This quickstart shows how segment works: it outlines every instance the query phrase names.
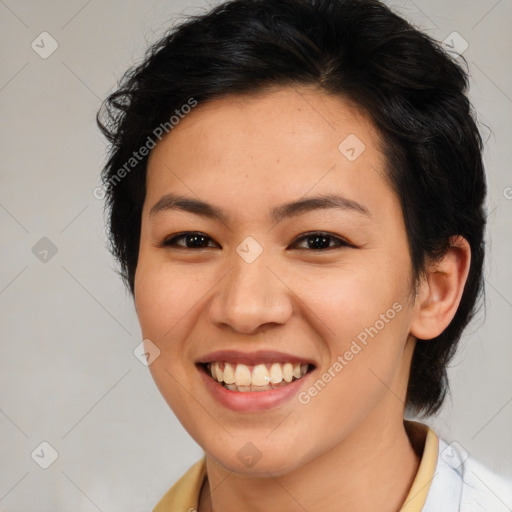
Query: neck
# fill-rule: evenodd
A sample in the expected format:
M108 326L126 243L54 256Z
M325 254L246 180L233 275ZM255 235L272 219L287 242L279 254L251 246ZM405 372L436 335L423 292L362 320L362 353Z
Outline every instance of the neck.
M288 474L277 477L257 478L230 472L206 455L206 462L208 479L201 492L199 512L232 512L242 510L249 512L300 511L316 512L333 509L333 502L337 511L364 512L396 512L404 502L418 469L420 459L411 445L401 416L393 421L384 415L379 423L375 423L375 418L363 425L332 449Z

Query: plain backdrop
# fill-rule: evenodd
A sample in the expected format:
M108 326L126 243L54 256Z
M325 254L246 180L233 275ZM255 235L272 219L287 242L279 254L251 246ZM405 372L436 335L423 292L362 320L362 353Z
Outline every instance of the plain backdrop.
M155 387L148 369L133 354L141 339L132 301L114 270L114 263L107 250L102 205L93 195L106 154L106 145L95 124L96 111L127 67L140 60L146 47L184 15L201 12L208 4L199 0L66 0L0 0L0 45L1 163L0 218L2 249L0 255L1 372L0 377L0 511L9 512L150 510L177 478L203 454L182 428ZM439 416L428 421L448 442L454 440L496 472L512 477L512 178L512 76L510 67L512 6L511 0L402 0L389 5L438 40L447 41L464 54L471 74L471 95L486 143L485 157L489 190L488 258L486 268L486 308L470 326L450 370L452 394ZM49 468L40 467L50 461L57 456Z

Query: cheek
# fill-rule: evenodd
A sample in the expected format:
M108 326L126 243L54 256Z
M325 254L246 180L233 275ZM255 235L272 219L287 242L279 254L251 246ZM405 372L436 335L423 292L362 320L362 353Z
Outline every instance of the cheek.
M150 261L140 258L135 277L135 305L143 338L151 340L161 350L158 356L148 367L157 387L169 406L188 429L189 418L186 412L190 406L187 402L187 393L182 389L193 369L188 358L187 348L183 340L186 338L187 321L192 305L198 298L187 276L180 272L170 270L170 266L154 260Z
M404 274L381 258L381 265L372 264L328 272L307 273L308 277L304 280L304 273L297 277L293 289L305 304L309 321L314 322L324 341L327 352L321 370L317 406L335 416L339 414L339 409L329 407L329 403L343 404L344 410L359 411L370 408L393 382L401 367L407 334L408 310L406 305L408 288L408 282ZM318 391L312 390L312 396Z
M184 269L173 268L168 264L155 261L150 264L141 260L137 269L135 279L135 305L143 336L164 341L173 334L182 319L190 312L203 294L205 283L198 279L197 274L194 275Z
M316 323L321 331L330 342L331 348L338 353L345 350L346 343L377 323L377 329L381 331L388 330L397 315L397 309L402 309L407 287L403 274L400 277L394 269L385 267L381 262L381 266L374 263L354 265L338 269L310 269L307 273L301 272L294 275L290 274L290 286L305 305L305 315L310 310L309 318ZM394 303L399 304L393 308Z

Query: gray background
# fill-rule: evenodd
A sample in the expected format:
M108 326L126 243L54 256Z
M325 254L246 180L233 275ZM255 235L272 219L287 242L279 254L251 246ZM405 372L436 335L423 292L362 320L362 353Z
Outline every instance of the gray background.
M157 39L178 15L198 13L207 4L198 0L73 1L0 0L0 32L1 44L0 99L2 112L0 214L2 247L0 265L1 344L0 419L1 434L0 503L1 511L104 511L149 510L177 478L203 453L174 418L153 382L148 370L132 353L141 340L132 301L113 270L113 262L107 251L102 205L93 195L106 154L105 143L93 121L101 100L111 91L123 71L141 56L148 43ZM487 142L485 154L489 186L489 214L486 309L470 327L450 372L453 393L439 417L429 421L446 440L457 440L466 450L499 473L512 477L512 343L512 250L511 235L512 213L511 134L512 75L510 71L512 0L403 0L390 5L438 40L444 40L456 30L469 45L465 52L472 78L471 95ZM46 30L58 42L58 49L45 60L31 48L32 40L42 46L39 35ZM46 471L37 464L50 454L39 446L45 440L57 450L59 456ZM44 52L52 47L45 35Z

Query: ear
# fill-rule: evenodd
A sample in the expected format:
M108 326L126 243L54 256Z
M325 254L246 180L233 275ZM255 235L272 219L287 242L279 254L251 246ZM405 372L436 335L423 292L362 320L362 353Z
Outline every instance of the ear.
M441 259L427 264L426 275L421 281L415 303L413 316L411 322L411 334L418 339L428 340L437 337L449 324L455 315L460 302L469 271L471 258L471 249L466 239L460 236L450 237L450 246Z

